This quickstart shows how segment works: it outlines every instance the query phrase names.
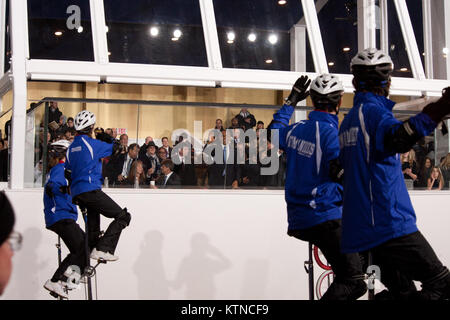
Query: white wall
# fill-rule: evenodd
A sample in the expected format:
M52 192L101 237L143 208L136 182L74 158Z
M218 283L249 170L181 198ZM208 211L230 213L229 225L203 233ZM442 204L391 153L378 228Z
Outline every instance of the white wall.
M98 297L102 299L308 299L307 275L302 265L307 258L307 244L287 236L286 208L283 191L222 191L194 190L190 191L134 190L107 190L108 194L123 207L127 207L132 215L131 225L122 234L116 254L120 256L119 261L100 266L98 270ZM53 299L41 286L50 278L57 265L56 235L45 229L42 208L42 189L6 192L14 204L17 216L16 230L24 235L23 248L14 256L14 272L10 283L2 299ZM450 200L449 193L430 193L412 192L413 203L417 211L419 227L444 263L450 266L450 252L447 247L450 242ZM82 289L70 294L72 299L84 299L84 293ZM110 220L103 218L102 223L104 230ZM316 277L321 273L317 269Z

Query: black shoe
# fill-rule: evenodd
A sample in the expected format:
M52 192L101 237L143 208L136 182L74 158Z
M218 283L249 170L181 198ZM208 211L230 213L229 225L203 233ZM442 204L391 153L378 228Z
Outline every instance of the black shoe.
M351 301L356 300L362 296L367 292L367 284L362 280L355 280L351 281L346 281L342 282L334 281L323 296L322 296L321 300L328 301L336 300L341 301Z

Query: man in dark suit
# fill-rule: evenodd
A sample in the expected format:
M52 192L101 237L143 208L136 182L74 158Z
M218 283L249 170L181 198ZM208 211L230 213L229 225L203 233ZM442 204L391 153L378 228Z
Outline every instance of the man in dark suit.
M181 180L181 184L184 186L197 186L197 178L195 168L195 166L192 155L193 155L192 149L189 153L190 146L189 148L188 144L179 149L179 153L172 159L175 164L173 171L179 176Z
M124 154L120 154L116 156L111 158L109 162L105 171L105 175L108 176L109 181L116 185L121 185L122 181L126 180L129 174L133 162L137 160L139 152L139 145L133 142L128 148L128 152Z
M162 174L158 180L156 182L156 186L152 186L151 188L162 188L160 189L169 188L176 188L180 186L181 185L181 181L179 176L174 172L173 173L174 167L174 166L173 162L169 159L165 160L161 163L161 170Z
M227 139L226 131L222 131L223 139L223 143L220 149L221 154L223 155L223 159L222 163L216 161L208 167L208 186L216 188L225 188L227 187L238 188L238 183L241 177L241 165L237 164L237 148L229 143L232 139ZM215 158L215 150L210 154ZM233 148L234 157L232 155L231 148Z
M162 147L166 150L167 154L167 159L171 159L172 155L171 155L173 148L169 146L169 139L167 137L163 137L162 140L162 145L163 143Z
M160 166L161 164L159 159L156 153L157 147L153 141L150 141L147 145L147 149L145 153L143 155L140 151L139 154L139 160L143 161L144 171L146 175L147 183L148 183L152 180L156 180L160 174Z

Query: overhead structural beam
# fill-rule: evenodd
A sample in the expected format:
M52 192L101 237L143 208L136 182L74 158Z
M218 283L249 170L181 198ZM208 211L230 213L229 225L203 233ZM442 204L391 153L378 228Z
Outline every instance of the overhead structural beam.
M102 64L108 64L109 60L107 36L107 30L105 14L104 7L104 0L90 0L91 25L92 29L93 44L94 52L94 56L95 62Z
M213 1L211 0L200 0L200 6L202 19L204 34L208 63L209 67L215 69L222 69L222 62L219 41L217 27L215 17Z
M317 0L317 2L315 4L316 10L316 12L318 15L323 8L329 1L330 0ZM305 25L306 23L305 16L304 16L295 24L298 25Z
M0 0L0 57L2 57L0 60L0 76L2 76L5 72L3 60L6 55L5 41L6 29L6 0Z
M308 33L309 39L310 44L316 72L321 74L324 73L328 73L329 71L322 38L319 24L316 10L314 0L302 0L302 5Z
M358 51L361 51L367 48L376 48L376 15L375 0L359 0L357 1L358 38Z
M389 53L389 29L388 10L388 6L387 1L389 0L381 0L379 1L380 11L380 49L386 53Z
M422 0L423 14L423 23L425 60L425 68L426 76L429 80L434 78L434 56L433 58L434 53L433 46L432 27L431 0Z
M414 78L422 80L426 79L425 73L417 43L411 21L406 2L405 0L393 0L396 8L402 32L412 71Z

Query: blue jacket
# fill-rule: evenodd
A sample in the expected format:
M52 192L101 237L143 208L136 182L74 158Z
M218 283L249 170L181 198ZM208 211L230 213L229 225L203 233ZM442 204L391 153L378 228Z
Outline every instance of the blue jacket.
M77 135L67 151L66 160L66 168L72 172L71 177L72 181L71 186L71 193L74 198L79 194L95 190L101 189L103 180L102 173L102 163L101 159L112 154L113 149L113 145L99 140L93 139L85 135Z
M338 120L337 116L318 111L311 112L308 120L299 122L293 125L287 126L295 108L285 105L273 117L274 121L269 129L279 129L279 147L286 152L287 160L285 191L285 199L287 203L288 219L288 230L299 230L306 229L330 220L340 219L342 215L341 200L342 187L329 178L329 161L338 158L339 154L338 125Z
M44 203L44 210L46 227L50 227L57 222L64 219L72 219L76 221L78 214L76 206L72 202L72 198L69 194L61 192L60 187L68 186L68 182L65 178L64 171L64 164L60 163L51 169L47 177L44 190L50 189L54 197L50 197L45 190L43 199Z
M384 97L369 93L356 93L354 100L354 106L346 116L340 127L339 135L341 152L340 161L344 168L344 194L342 226L342 249L344 253L361 252L377 246L391 239L410 234L417 231L416 218L403 177L399 155L391 151L385 150L384 141L386 134L392 130L397 130L402 123L393 117L392 110L395 103ZM427 115L421 113L410 119L420 134L424 136L432 132L436 125Z

